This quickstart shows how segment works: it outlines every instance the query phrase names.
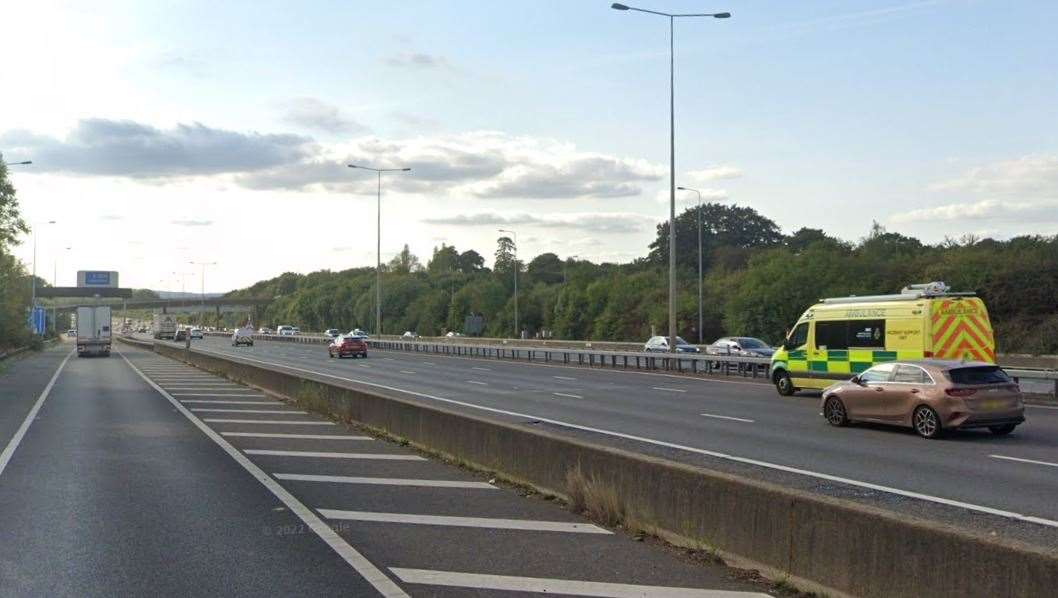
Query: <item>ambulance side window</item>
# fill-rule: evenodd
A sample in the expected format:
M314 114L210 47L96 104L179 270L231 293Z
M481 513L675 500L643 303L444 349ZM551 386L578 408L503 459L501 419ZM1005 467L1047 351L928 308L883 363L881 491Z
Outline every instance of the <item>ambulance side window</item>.
M817 349L836 350L843 350L848 348L848 332L849 322L845 321L816 321L815 344Z
M789 337L786 343L786 348L795 350L803 347L807 344L808 330L809 322L798 324Z

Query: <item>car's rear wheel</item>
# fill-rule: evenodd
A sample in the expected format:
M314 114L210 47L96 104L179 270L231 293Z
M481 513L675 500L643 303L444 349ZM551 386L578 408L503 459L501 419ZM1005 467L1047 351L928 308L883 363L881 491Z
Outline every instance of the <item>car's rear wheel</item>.
M1010 434L1017 426L1017 424L1006 424L1004 425L994 426L990 426L988 429L994 434L999 436Z
M776 388L779 394L783 396L792 396L796 390L788 373L784 371L780 371L775 377L774 380Z
M942 433L942 429L939 417L935 410L927 406L923 405L915 409L913 416L913 425L915 430L922 438L933 439L940 437Z
M842 401L838 398L832 396L825 401L824 408L824 414L825 418L830 425L838 427L846 426L849 422L846 409Z

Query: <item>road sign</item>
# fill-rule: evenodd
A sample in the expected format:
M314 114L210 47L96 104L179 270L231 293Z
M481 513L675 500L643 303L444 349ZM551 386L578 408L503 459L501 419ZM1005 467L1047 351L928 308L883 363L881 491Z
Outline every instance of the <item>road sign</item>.
M113 288L118 287L118 272L114 271L78 271L78 287L106 287Z
M36 307L31 310L29 317L29 325L34 334L39 335L43 335L46 329L46 310L42 307Z

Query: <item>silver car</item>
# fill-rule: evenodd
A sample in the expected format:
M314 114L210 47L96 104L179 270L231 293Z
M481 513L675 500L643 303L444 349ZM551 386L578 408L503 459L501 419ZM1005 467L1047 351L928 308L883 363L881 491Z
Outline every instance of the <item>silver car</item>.
M720 355L726 355L750 357L771 357L774 352L774 348L770 346L762 340L751 337L724 337L715 341L706 348L707 354Z

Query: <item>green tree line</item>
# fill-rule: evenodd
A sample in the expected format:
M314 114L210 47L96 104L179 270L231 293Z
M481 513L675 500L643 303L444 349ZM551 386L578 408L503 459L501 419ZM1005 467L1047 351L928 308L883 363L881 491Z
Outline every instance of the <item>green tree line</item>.
M1058 237L1024 236L1003 241L966 236L931 245L875 225L856 241L843 240L807 227L785 236L776 223L750 208L707 203L702 209L703 282L704 310L702 334L707 343L722 335L749 335L777 343L806 307L823 297L892 293L911 283L943 280L957 290L978 292L989 308L1001 352L1058 353ZM407 330L430 336L463 330L467 315L483 315L486 336L514 337L514 273L519 274L519 328L530 337L541 335L564 339L642 341L653 332L667 330L668 222L659 224L647 257L621 264L564 259L550 252L519 260L511 238L498 238L493 269L485 268L482 255L442 244L424 264L406 248L383 269L383 333L395 335ZM377 332L374 313L376 274L374 268L356 268L337 272L287 273L234 292L232 296L276 298L260 315L261 325L294 324L308 330L361 328ZM696 208L689 208L677 217L678 333L694 343L697 339L698 226Z

